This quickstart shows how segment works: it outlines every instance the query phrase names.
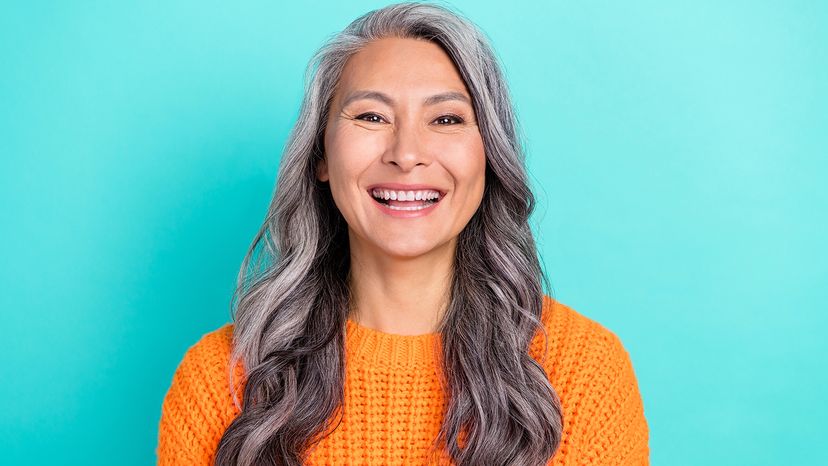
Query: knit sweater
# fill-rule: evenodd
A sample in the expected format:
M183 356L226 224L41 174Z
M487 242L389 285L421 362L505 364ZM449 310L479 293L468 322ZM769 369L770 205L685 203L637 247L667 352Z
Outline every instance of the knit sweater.
M309 451L307 465L379 465L426 464L428 449L440 429L445 398L434 371L439 368L434 345L440 345L440 333L411 336L388 334L361 325L349 319L346 323L344 403L341 422L332 432ZM563 415L562 443L548 465L649 465L648 427L637 382L629 354L615 334L601 325L544 294L542 321L549 336L548 354L543 358L543 335L539 329L528 351L542 366L561 400ZM211 465L222 434L239 412L232 401L227 373L232 342L233 324L227 324L206 334L187 351L176 370L161 409L157 453L159 465ZM240 364L235 370L237 381L244 374ZM444 452L440 464L450 462Z

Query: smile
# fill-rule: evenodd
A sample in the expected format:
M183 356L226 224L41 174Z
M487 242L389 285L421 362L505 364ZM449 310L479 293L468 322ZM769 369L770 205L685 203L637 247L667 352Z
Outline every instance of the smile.
M437 206L443 198L443 194L438 191L430 190L402 191L379 189L374 189L369 192L374 204L384 213L393 217L402 218L408 218L425 216L434 211Z

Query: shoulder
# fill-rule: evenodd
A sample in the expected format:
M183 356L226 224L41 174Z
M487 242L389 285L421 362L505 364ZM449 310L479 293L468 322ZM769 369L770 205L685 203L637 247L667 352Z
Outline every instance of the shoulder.
M619 337L611 330L550 297L544 296L543 328L547 331L549 343L545 361L541 364L561 401L563 411L564 431L561 448L574 456L592 458L599 464L648 464L649 452L648 448L649 429L636 376L630 356ZM535 351L542 352L543 336L541 333L533 343Z
M195 377L201 380L216 381L224 380L227 369L232 348L233 324L225 324L220 327L204 334L193 344L187 349L176 371L175 377L182 379ZM179 380L181 384L189 380Z
M183 359L182 363L211 363L226 359L232 349L233 328L233 324L227 323L218 328L203 334L194 344L189 347Z
M157 450L158 464L207 464L225 429L240 412L234 404L230 388L229 362L232 349L233 324L225 324L219 328L204 334L188 348L176 369L162 405ZM242 375L238 367L235 375Z
M546 339L540 329L532 342L532 351L547 372L554 385L580 378L600 376L621 368L629 362L629 355L621 340L614 332L598 322L580 313L571 307L545 294L543 300L542 326L546 333ZM544 339L548 345L544 354Z
M571 307L545 294L543 294L543 307L541 319L542 329L539 329L532 343L533 351L541 357L544 338L542 330L546 331L549 346L548 355L554 359L559 359L563 356L562 351L586 349L613 352L619 351L620 339L615 333L598 322L582 314Z
M177 389L188 398L203 398L223 394L225 386L229 389L229 363L233 345L233 324L225 324L218 328L203 334L198 340L187 349L174 373L170 393Z

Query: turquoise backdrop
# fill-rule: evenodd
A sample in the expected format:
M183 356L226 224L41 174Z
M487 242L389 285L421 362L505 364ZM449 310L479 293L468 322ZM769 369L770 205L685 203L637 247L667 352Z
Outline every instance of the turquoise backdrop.
M451 3L485 30L503 61L527 140L529 170L540 202L532 221L556 298L616 332L632 356L650 427L652 462L657 465L828 465L824 439L828 305L828 220L828 117L828 3L816 1L474 1ZM2 464L152 465L161 403L182 354L204 334L229 321L229 300L237 270L268 206L283 144L299 109L305 63L326 37L382 2L152 2L20 2L0 6L0 306L4 336L1 428Z

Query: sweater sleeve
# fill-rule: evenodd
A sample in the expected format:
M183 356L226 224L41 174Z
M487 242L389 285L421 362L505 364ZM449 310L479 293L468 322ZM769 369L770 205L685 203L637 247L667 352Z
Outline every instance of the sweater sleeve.
M582 429L584 443L583 460L585 464L600 465L649 466L648 426L644 413L642 399L630 356L619 338L613 333L607 330L604 334L605 355L598 371L591 377L582 406L583 411L579 419L581 426L574 426L575 430Z
M188 349L173 376L172 383L165 396L162 406L156 453L158 466L175 465L212 465L218 444L225 430L237 414L229 391L228 362L230 346L229 327L225 326L204 336L194 345Z

